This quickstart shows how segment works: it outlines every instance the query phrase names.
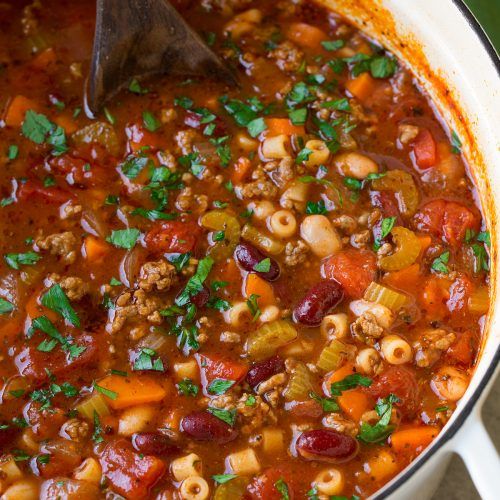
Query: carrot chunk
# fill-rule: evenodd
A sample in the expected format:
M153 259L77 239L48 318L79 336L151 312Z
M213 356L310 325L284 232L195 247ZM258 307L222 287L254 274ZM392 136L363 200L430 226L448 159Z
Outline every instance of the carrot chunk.
M270 305L274 305L276 302L273 286L261 278L257 274L251 273L246 277L245 290L245 296L249 298L252 295L257 295L258 297L257 301L260 307Z
M265 120L267 127L267 133L269 136L284 135L288 135L288 136L296 134L299 135L304 135L305 131L304 127L300 125L294 125L289 118L283 118L276 117L272 118L266 118Z
M321 42L326 41L328 38L325 32L315 26L306 23L302 23L292 23L287 32L287 38L303 48L314 49L319 49Z
M18 95L12 99L9 104L5 115L4 120L7 126L16 127L20 127L24 121L26 112L31 109L36 110L38 109L38 105L33 101L22 95Z
M431 426L416 426L394 432L390 438L390 444L394 451L399 452L408 452L406 451L418 452L422 451L439 433L439 429Z
M97 385L114 393L112 397L106 398L108 405L114 409L119 409L149 403L159 402L164 399L167 393L165 389L159 384L150 378L143 376L136 375L125 377L118 375L110 375L99 381Z
M366 72L354 78L347 81L345 85L346 89L355 97L361 101L366 100L373 92L375 85L375 81L368 72Z
M108 254L111 248L105 241L99 238L90 235L85 238L84 244L86 257L89 261L94 262L101 262L104 257Z

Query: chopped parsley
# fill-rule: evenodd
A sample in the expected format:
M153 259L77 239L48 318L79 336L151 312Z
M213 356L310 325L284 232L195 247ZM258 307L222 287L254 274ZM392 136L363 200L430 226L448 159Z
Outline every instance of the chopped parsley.
M185 287L177 297L175 300L176 304L181 307L189 303L192 297L198 293L203 289L203 284L208 276L214 263L213 259L209 257L205 257L199 261L196 272L188 281Z
M45 115L37 113L32 110L27 110L25 116L22 126L22 132L24 136L39 145L45 143L53 147L52 153L54 156L58 156L64 153L68 150L64 129L50 121Z
M434 259L431 265L431 269L439 273L446 274L450 273L449 272L448 264L450 256L450 251L446 251L441 254L441 255Z
M67 296L59 284L55 284L42 296L41 301L42 305L60 314L66 320L76 327L80 327L80 321Z
M258 304L258 299L260 296L256 294L251 294L249 298L247 299L246 303L249 309L252 316L252 320L255 322L260 316L261 315L261 311Z
M12 312L14 309L14 305L10 302L5 299L0 297L0 314L6 314Z
M451 137L452 151L455 154L460 154L461 152L462 143L460 139L455 131L452 131Z
M116 400L119 394L116 392L106 388L94 383L93 388L94 386L95 390L112 400Z
M199 387L189 378L185 378L178 382L176 386L180 395L195 397L197 396L199 391Z
M143 116L143 122L146 129L151 132L154 132L160 128L161 124L159 121L152 112L145 110L147 111L143 111L142 118Z
M376 405L375 410L377 414L380 418L378 422L373 426L365 422L361 424L359 435L357 436L359 440L365 443L377 443L383 441L391 434L394 429L394 426L390 424L392 413L393 404L399 402L399 398L393 394L391 394L386 398L379 400Z
M126 157L124 162L122 162L119 166L124 175L130 179L135 179L143 169L147 166L150 161L147 157L143 156L138 156L131 154Z
M13 144L8 147L7 156L7 158L11 161L15 160L18 156L19 151L19 147L17 145Z
M271 262L270 258L266 258L254 265L253 270L257 272L259 272L266 273L270 271L271 266Z
M150 91L147 89L142 87L137 79L132 79L129 85L128 90L133 93L139 95L147 94Z
M229 481L237 477L239 477L235 474L222 474L218 475L213 475L212 478L216 483L221 484L227 483Z
M332 395L336 396L340 396L342 393L344 391L355 388L359 386L368 387L372 385L372 380L368 377L362 375L357 373L346 376L343 380L332 383L330 387L330 391Z
M105 239L116 247L131 250L135 245L140 235L140 230L133 228L129 228L121 230L113 230L110 236Z
M209 412L224 422L233 427L236 419L236 409L231 410L227 410L209 407L207 411Z
M290 496L288 486L282 477L279 480L274 483L274 485L276 489L281 495L281 499L284 500L290 500Z
M235 384L234 380L218 379L214 379L209 385L207 389L208 393L215 395L219 395L223 394Z
M340 40L326 41L322 41L321 44L324 49L328 51L336 51L345 46L345 44L344 40L338 39Z
M148 348L142 348L138 356L134 362L133 366L133 370L138 371L145 370L149 370L162 372L164 371L164 367L162 359L158 357L156 351L152 349Z
M320 396L313 392L310 392L309 395L310 398L318 402L321 406L324 412L334 412L339 411L339 407L337 403L334 399L330 398L325 398Z
M31 251L24 253L11 253L4 255L4 258L9 267L18 271L21 265L33 265L37 263L41 258L41 256Z
M319 200L318 202L314 202L308 201L306 205L306 214L323 214L323 215L328 213L328 211L323 200Z

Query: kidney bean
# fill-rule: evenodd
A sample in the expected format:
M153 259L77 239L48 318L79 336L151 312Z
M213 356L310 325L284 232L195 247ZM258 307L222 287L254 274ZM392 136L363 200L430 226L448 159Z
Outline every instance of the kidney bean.
M153 432L145 432L141 433L135 433L132 437L132 446L139 452L148 455L169 455L175 453L179 450L178 446L174 445L168 437L162 434Z
M318 326L329 311L341 302L344 297L343 287L335 280L325 280L313 286L296 306L293 312L294 321L309 326Z
M204 285L203 284L203 288L195 295L191 298L191 302L197 307L200 308L206 305L210 297L210 292L208 288Z
M209 441L221 444L229 442L237 438L238 432L228 424L207 411L201 411L192 413L183 418L181 422L181 430L194 440L201 441Z
M357 454L359 446L357 440L349 436L345 435L331 429L317 429L302 433L297 440L296 444L296 448L300 456L307 460L315 460L333 463L339 463L347 461L351 459Z
M254 272L267 281L273 281L277 280L280 274L280 269L278 263L273 259L268 257L258 249L247 243L240 243L236 248L234 254L234 258L243 269L249 272ZM269 271L265 272L255 270L256 265L266 258L270 258L270 267Z
M248 372L246 380L250 386L255 387L272 376L280 372L284 371L285 367L283 359L282 359L277 355L260 362L254 363Z

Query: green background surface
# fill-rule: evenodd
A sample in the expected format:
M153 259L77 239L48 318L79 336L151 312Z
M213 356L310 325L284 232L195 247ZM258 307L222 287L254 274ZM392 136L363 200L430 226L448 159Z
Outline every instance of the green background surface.
M469 7L481 24L491 40L496 47L497 51L500 52L500 0L465 0L465 2Z

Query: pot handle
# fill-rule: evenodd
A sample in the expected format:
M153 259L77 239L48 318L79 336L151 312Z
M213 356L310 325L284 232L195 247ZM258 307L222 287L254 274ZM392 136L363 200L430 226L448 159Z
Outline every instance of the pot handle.
M455 439L454 449L462 458L480 496L484 500L494 500L499 498L500 484L500 460L499 455L484 426L481 415L480 407L476 406L467 420L464 427Z

